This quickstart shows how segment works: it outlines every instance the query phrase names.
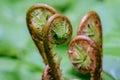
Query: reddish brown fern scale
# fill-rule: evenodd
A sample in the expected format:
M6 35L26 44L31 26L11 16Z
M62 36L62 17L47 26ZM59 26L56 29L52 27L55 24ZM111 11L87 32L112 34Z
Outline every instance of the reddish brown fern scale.
M58 14L56 10L50 6L49 6L45 4L36 4L38 5L33 5L28 11L26 17L27 25L32 38L38 49L42 57L44 62L46 65L46 67L43 73L42 80L62 80L62 77L60 69L60 64L59 59L57 62L54 57L55 57L54 50L54 46L62 44L69 40L72 34L72 26L68 18L60 14Z
M92 11L90 12L88 12L82 19L80 23L78 28L77 35L71 42L69 46L69 50L68 51L70 59L75 68L80 72L85 74L86 73L90 73L91 75L91 80L102 80L101 74L102 70L102 31L101 22L99 17L97 13Z
M38 5L34 5L28 10L26 19L28 28L33 40L37 47L42 57L44 62L46 65L46 67L44 71L42 76L42 80L62 80L62 77L60 69L60 65L59 61L55 61L54 56L55 58L54 50L54 46L62 44L69 40L72 34L72 26L68 18L60 14L58 14L56 10L50 6L49 6L45 4L36 4ZM78 28L77 35L70 43L68 52L69 54L70 59L75 68L80 72L84 74L86 73L90 73L91 75L91 80L102 80L101 76L102 68L102 30L100 18L96 12L90 11L92 12L89 12L85 15L80 23Z

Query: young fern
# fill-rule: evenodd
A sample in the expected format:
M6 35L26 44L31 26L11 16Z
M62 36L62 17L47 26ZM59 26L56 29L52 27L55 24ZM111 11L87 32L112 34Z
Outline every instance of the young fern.
M44 62L46 65L46 67L44 71L42 76L42 80L62 80L62 75L60 69L60 60L56 61L55 58L55 56L54 47L58 45L63 44L69 40L72 34L72 26L68 18L62 15L57 13L57 11L53 8L45 4L36 4L38 5L33 5L28 11L26 17L27 25L32 38L38 49L42 57ZM87 13L80 23L80 24L78 28L77 35L70 43L68 53L69 53L69 57L72 63L77 70L82 73L90 73L91 75L91 80L102 80L101 76L102 66L102 34L101 23L99 17L96 12L90 11L92 12Z
M45 64L46 64L46 67L44 71L42 76L42 80L62 80L62 77L60 69L60 61L56 61L55 58L54 48L57 44L58 45L62 44L69 40L72 34L72 26L68 18L62 15L57 13L57 11L53 8L45 4L39 4L32 6L28 11L26 17L27 25L32 38L36 45L43 59Z
M101 53L102 51L102 29L101 25L102 27L100 19L97 13L93 11L91 11L87 13L82 19L80 23L78 28L77 35L84 35L89 37L93 39L98 47L99 47Z
M90 11L92 12L89 12L85 15L80 23L78 28L77 35L71 42L69 46L69 51L68 49L69 57L70 59L75 68L80 72L85 74L86 73L90 73L91 75L91 80L102 80L101 76L102 68L102 34L101 23L99 17L96 12Z
M67 17L64 16L60 14L56 14L52 16L48 19L48 20L45 27L43 28L42 32L44 32L44 37L43 39L45 40L43 40L45 52L46 56L48 60L48 64L52 72L51 74L54 75L53 80L60 80L62 79L60 71L59 66L55 60L53 52L54 50L53 46L62 44L69 40L72 34L72 27L70 22ZM62 34L59 34L60 33Z
M38 49L42 57L45 64L49 63L47 61L47 59L45 55L43 43L43 34L45 33L42 33L42 28L46 26L45 25L49 17L57 13L57 11L53 8L52 7L45 4L35 4L37 5L33 5L32 8L31 6L27 12L26 19L28 28L32 38Z
M46 26L43 28L43 32L47 34L44 34L45 40L47 36L48 39L47 40L52 44L59 44L57 45L62 44L69 40L72 34L72 26L70 22L67 17L64 16L60 14L56 14L52 16L48 19Z

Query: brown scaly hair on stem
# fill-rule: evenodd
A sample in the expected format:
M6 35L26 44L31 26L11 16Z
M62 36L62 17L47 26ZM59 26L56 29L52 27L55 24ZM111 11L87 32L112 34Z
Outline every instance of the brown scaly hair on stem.
M44 45L46 56L47 57L49 66L52 72L52 75L56 75L53 77L53 80L59 80L63 79L60 77L59 79L60 73L59 66L57 65L55 60L54 57L54 53L53 55L54 51L53 53L54 48L52 48L56 45L59 45L64 43L69 40L72 34L72 26L68 18L60 14L56 14L52 16L48 19L46 26L43 28L42 32L44 32Z
M91 80L102 80L101 76L102 68L102 31L101 22L99 17L97 13L93 11L91 11L87 13L82 19L80 23L78 28L77 35L71 42L69 46L69 50L68 51L70 59L75 68L80 72L84 74L86 73L90 73L91 75Z
M60 69L60 60L56 61L55 58L54 47L57 45L63 44L63 43L67 42L70 38L72 34L72 26L68 18L60 14L58 14L56 10L50 6L49 6L45 4L36 4L38 5L33 5L28 11L26 17L27 25L32 38L38 49L43 59L45 64L46 64L46 67L44 71L42 76L42 80L62 80L62 75Z
M48 63L45 55L43 43L43 36L42 29L45 25L49 17L57 13L57 11L53 8L52 7L45 4L35 4L37 5L33 5L32 8L31 6L27 12L26 19L28 28L32 38L38 49L42 57L45 64L47 64Z

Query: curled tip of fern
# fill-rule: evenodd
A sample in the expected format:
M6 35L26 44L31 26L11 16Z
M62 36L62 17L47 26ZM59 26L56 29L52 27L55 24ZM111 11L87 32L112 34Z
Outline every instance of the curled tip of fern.
M100 46L98 47L102 46L102 27L101 22L99 16L96 12L92 11L91 11L87 13L82 19L80 23L78 28L77 35L83 35L87 36L91 38L95 41L96 45Z
M27 12L26 19L28 28L31 34L35 33L33 34L35 34L34 37L36 35L37 38L42 39L42 35L44 35L40 32L42 32L42 29L45 25L49 17L55 14L56 13L58 12L53 8L52 7L45 4L37 4L32 6L31 6ZM30 31L31 30L33 31Z
M80 35L82 36L78 36L73 39L70 44L69 47L68 51L70 59L75 68L79 71L83 73L90 73L90 71L96 66L94 65L96 60L95 59L95 55L97 51L96 49L96 45L95 45L93 40L92 40L88 37L84 36Z
M91 80L98 80L103 78L101 78L102 64L102 28L100 19L97 13L93 11L91 11L87 13L82 19L80 23L78 28L77 35L71 42L69 46L69 50L68 51L70 59L72 63L77 70L82 73L90 73L91 75Z
M44 34L47 36L44 36L48 38L46 39L53 44L59 44L57 45L62 44L69 40L72 34L72 26L68 18L60 14L56 14L52 16L48 19L46 26L43 28L43 32L47 34Z

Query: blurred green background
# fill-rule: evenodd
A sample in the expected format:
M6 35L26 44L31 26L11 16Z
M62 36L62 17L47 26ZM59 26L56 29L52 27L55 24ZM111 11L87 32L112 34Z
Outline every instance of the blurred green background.
M43 63L42 59L38 52L38 51L30 37L26 24L26 13L29 7L35 4L41 3L45 3L54 7L58 12L67 16L70 20L72 24L73 28L73 38L76 34L76 31L79 23L82 17L89 11L93 10L97 12L100 16L102 22L103 28L103 68L106 73L107 71L107 74L103 75L104 79L105 80L120 80L120 0L59 0L10 0L2 0L0 3L0 80L41 80L41 76L45 66ZM75 70L73 68L70 62L69 61L67 53L68 44L58 46L57 50L58 54L62 57L61 65L61 69L64 77L68 78L69 80L77 78L79 80L89 80L87 75L81 75Z

